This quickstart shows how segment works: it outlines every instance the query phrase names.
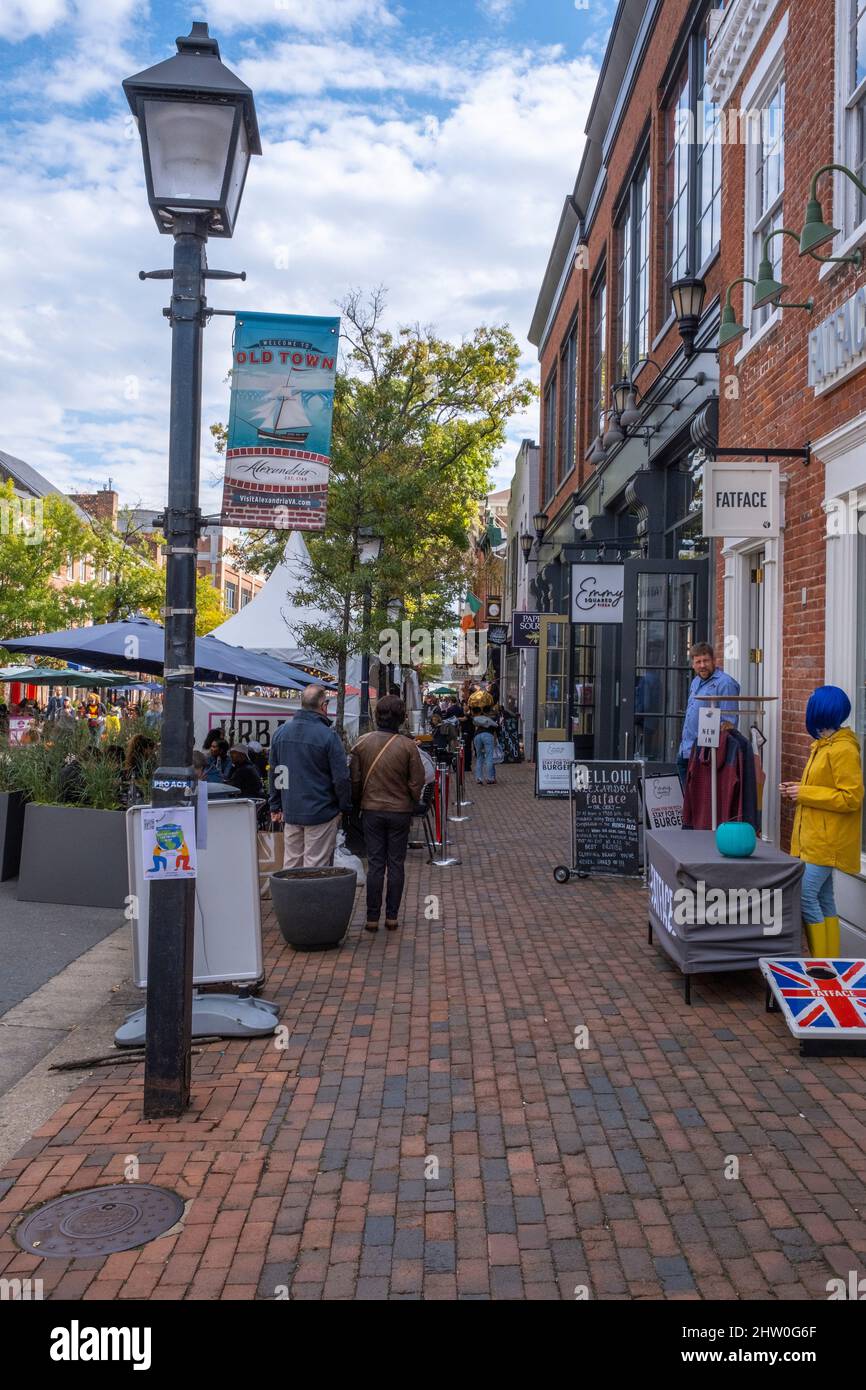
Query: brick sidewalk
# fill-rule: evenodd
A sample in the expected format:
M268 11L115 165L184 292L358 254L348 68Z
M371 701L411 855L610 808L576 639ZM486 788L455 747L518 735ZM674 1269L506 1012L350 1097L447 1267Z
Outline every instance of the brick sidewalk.
M679 977L646 939L642 889L636 885L593 879L559 888L550 870L568 855L565 805L533 800L531 767L503 767L497 788L473 788L472 820L456 828L462 866L437 870L411 851L404 926L398 934L365 934L360 895L349 939L339 951L300 955L283 946L270 917L266 924L267 997L278 1000L291 1038L284 1052L267 1039L209 1044L194 1061L192 1111L182 1122L141 1122L141 1067L118 1066L87 1080L3 1172L0 1187L0 1274L42 1278L46 1297L203 1299L302 1298L572 1298L581 1284L592 1298L826 1298L828 1278L866 1272L866 1093L863 1061L801 1059L780 1018L764 1013L761 983L753 973L701 978L685 1008ZM138 1156L141 1180L166 1185L191 1200L182 1232L136 1250L97 1259L41 1259L18 1252L8 1230L26 1208L73 1189L123 1180L126 1155ZM428 895L439 895L440 920L424 920ZM589 1027L589 1049L575 1050L574 1029Z

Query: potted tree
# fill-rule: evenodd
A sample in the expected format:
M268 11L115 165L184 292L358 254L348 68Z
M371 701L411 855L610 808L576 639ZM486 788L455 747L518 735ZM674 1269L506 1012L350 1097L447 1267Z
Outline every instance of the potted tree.
M279 870L270 876L271 895L279 927L284 940L296 950L307 951L332 949L340 945L346 935L353 910L357 879L354 869L325 867Z

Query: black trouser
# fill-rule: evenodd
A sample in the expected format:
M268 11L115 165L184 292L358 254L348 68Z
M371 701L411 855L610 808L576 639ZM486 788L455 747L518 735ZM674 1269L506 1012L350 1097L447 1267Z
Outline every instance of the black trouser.
M470 772L472 767L473 742L474 736L474 728L472 732L466 731L461 734L464 750L464 769L466 773Z
M368 920L377 920L380 915L386 868L387 872L386 919L395 919L399 909L404 885L406 857L411 818L411 813L396 812L364 811L363 825L368 857L366 888Z

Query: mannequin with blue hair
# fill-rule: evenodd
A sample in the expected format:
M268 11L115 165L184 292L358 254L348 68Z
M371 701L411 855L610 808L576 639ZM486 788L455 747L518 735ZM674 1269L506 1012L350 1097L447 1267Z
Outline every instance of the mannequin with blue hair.
M801 891L802 912L811 956L831 958L840 954L840 931L833 886L833 869L853 874L860 872L861 810L864 792L860 743L853 730L843 725L851 712L851 703L845 692L836 686L820 686L811 694L806 707L805 724L814 741L800 782L783 783L780 788L783 796L797 803L790 852L805 862Z

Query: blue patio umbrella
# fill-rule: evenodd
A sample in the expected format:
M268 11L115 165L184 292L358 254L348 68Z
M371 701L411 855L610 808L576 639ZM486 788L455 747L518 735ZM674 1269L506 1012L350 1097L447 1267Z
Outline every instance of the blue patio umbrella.
M82 663L97 670L116 671L140 671L163 675L164 653L164 628L143 615L112 623L78 628L27 637L0 638L0 645L10 651ZM272 657L232 646L212 636L196 637L194 679L200 681L272 686L276 688L302 690L312 683L307 672ZM319 682L329 689L335 689L334 682Z

